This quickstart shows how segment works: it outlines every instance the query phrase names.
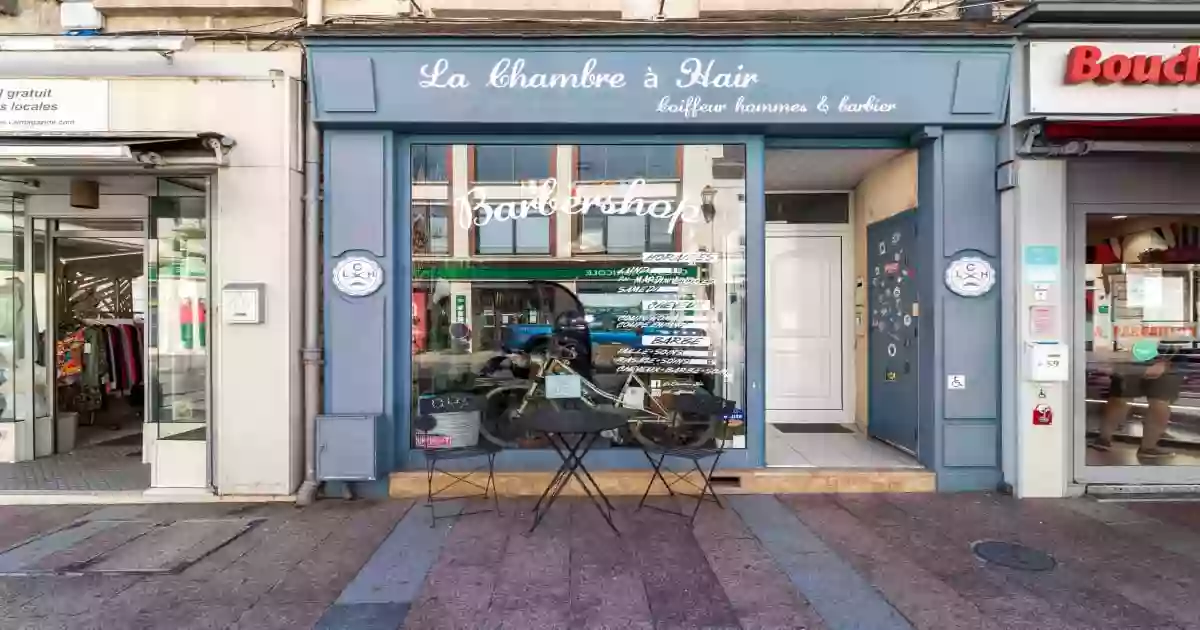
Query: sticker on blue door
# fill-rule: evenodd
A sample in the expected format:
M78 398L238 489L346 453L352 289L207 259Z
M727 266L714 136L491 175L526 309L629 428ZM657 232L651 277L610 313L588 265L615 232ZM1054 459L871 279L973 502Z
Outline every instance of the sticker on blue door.
M918 336L919 305L916 278L916 210L908 210L868 227L868 352L869 358L868 381L868 431L870 435L915 453L917 448Z

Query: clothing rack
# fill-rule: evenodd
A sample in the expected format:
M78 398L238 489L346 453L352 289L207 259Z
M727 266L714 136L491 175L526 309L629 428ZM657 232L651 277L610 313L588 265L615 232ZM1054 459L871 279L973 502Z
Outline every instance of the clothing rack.
M82 318L80 326L60 337L56 344L56 378L61 394L77 412L88 414L89 424L93 424L95 411L103 407L108 397L135 397L141 394L145 382L144 331L141 323L131 318Z

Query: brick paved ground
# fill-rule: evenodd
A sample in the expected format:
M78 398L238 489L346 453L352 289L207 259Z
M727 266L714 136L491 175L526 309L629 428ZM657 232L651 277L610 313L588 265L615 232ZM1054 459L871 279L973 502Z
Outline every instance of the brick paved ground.
M392 629L719 628L861 630L1151 629L1200 628L1200 503L1098 503L1090 500L1021 502L988 495L813 495L777 497L729 497L729 510L704 509L693 528L665 513L633 511L630 500L616 500L621 538L614 535L587 502L563 499L535 534L527 536L529 501L503 501L504 515L477 515L430 529L426 512L405 502L324 502L302 511L286 505L232 505L0 508L0 563L0 629L79 628ZM203 556L176 575L95 574L79 563L77 575L54 575L43 570L95 555L157 563L173 546ZM1053 553L1059 565L1049 572L1024 572L986 564L971 554L972 542L990 539L1018 542ZM192 523L190 533L160 528L154 552L125 530L150 524ZM205 532L202 523L256 522L242 536ZM119 566L114 558L96 566ZM61 529L83 518L85 525Z

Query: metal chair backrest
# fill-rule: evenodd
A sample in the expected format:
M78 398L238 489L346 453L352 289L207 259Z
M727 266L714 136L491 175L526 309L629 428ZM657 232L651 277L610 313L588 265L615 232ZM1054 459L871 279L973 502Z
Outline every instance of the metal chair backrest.
M700 394L693 393L675 396L674 409L685 416L692 416L704 418L710 421L714 418L718 419L716 427L716 434L720 440L728 433L728 426L732 415L736 408L736 403L707 393Z
M435 430L437 426L437 414L483 411L485 404L483 397L470 393L448 393L424 397L418 399L417 409L418 413L413 423L417 434L417 446L422 449L437 448L431 446L428 439L429 433Z

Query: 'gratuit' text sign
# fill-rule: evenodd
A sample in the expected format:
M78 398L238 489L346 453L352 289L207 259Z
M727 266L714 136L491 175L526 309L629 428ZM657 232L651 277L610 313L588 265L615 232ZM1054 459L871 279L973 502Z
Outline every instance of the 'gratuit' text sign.
M107 81L97 80L47 79L0 79L0 132L63 132L108 131L108 114L109 86Z

